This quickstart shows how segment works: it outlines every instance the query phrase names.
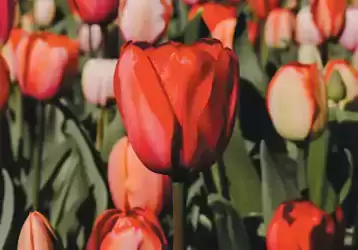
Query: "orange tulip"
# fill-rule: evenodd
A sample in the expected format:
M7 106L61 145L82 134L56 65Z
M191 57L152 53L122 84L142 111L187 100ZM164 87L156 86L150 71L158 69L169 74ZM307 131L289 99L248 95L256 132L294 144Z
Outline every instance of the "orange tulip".
M108 164L108 181L113 201L116 207L122 211L126 211L138 207L144 209L148 209L158 214L159 214L164 204L169 201L170 185L170 180L168 176L157 174L147 169L140 160L139 160L128 141L128 137L123 137L114 146L110 154Z
M13 26L15 15L15 9L17 2L18 1L12 0L2 0L0 3L1 14L0 17L0 48L5 44L8 38L10 33Z
M9 72L5 59L0 55L0 84L1 88L0 93L0 109L3 109L4 105L5 106L9 96L10 87L10 83Z
M48 221L41 213L37 212L31 212L27 218L21 230L20 235L18 241L17 250L51 250L56 249L55 245L61 243L57 239L54 231Z
M86 247L87 250L99 250L97 249L106 250L124 249L139 250L162 250L167 249L167 243L162 229L158 220L154 214L148 210L137 209L126 212L121 212L120 210L112 209L106 211L97 218Z
M276 73L269 84L267 95L267 108L274 126L279 134L283 137L292 140L301 140L314 137L324 129L327 122L327 95L326 90L321 73L316 64L305 65L297 63L282 66Z
M59 91L62 83L65 78L69 78L77 73L77 66L79 50L79 43L65 36L56 35L49 33L36 33L23 38L20 42L16 51L16 60L15 67L16 75L23 93L39 100L49 99L55 96Z
M239 70L238 60L232 50L223 47L219 40L213 39L203 39L190 46L172 42L165 43L157 47L142 43L128 43L123 46L114 77L114 88L117 105L126 128L129 140L138 157L146 167L155 172L168 174L172 173L171 165L179 166L192 170L200 170L211 165L215 160L217 154L223 152L231 136L237 102Z
M311 10L313 17L313 19L322 36L327 39L327 38L334 37L338 36L342 30L344 26L345 17L345 13L347 6L347 0L341 0L339 1L335 0L311 0Z
M233 44L234 35L237 21L237 10L235 6L229 5L225 5L218 3L213 2L209 2L201 5L196 5L192 7L188 15L189 20L192 20L200 9L204 10L203 11L202 16L204 21L211 33L211 37L218 39L222 42L225 47L232 48Z
M336 227L331 215L318 208L312 202L299 200L286 202L280 205L275 212L273 217L269 225L266 237L267 250L296 250L300 249L305 250L312 249L323 249L327 250L340 249L338 248L333 248L335 235L342 228Z
M265 26L265 42L268 47L277 48L285 48L288 46L292 39L295 27L295 16L290 10L281 8L277 8L271 11L266 21Z
M259 34L259 27L258 22L248 20L246 21L248 33L248 38L251 44L254 45L255 45L257 38Z
M279 0L247 0L248 5L250 6L253 12L257 17L261 19L265 19L268 15L270 11L279 6Z

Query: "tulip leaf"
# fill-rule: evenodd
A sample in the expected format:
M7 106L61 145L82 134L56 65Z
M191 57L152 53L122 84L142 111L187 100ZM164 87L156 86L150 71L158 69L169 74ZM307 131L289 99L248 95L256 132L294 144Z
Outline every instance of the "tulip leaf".
M15 196L13 184L10 176L6 169L1 169L2 175L2 181L0 184L2 187L1 189L2 193L0 193L1 197L1 200L0 205L1 205L0 230L1 234L0 235L0 249L4 249L4 246L8 235L9 235L14 217L15 209Z
M341 205L348 195L351 189L353 181L353 175L354 171L353 158L352 154L346 149L344 149L344 153L346 154L348 161L348 171L349 169L348 177L346 181L342 187L340 192L339 195L339 199Z
M297 181L298 167L298 163L293 159L287 156L287 154L276 152L271 152L264 141L262 141L260 147L261 172L262 176L262 201L264 221L266 229L276 209L282 202L300 197L300 192Z
M349 50L345 49L343 46L338 43L327 42L327 48L328 56L329 60L339 59L343 59L349 62L351 61L351 57L352 55Z
M208 197L208 203L212 210L213 211L216 224L217 233L219 249L242 250L251 250L249 238L247 233L242 219L238 213L235 210L230 202L221 196L217 194L210 194Z

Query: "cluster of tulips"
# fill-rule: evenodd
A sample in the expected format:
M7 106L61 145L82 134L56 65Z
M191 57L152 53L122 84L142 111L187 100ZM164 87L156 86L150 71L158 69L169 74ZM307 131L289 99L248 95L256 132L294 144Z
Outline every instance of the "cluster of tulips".
M270 81L266 96L266 106L275 129L283 138L294 141L312 140L318 138L327 126L329 107L342 107L357 97L358 89L358 1L352 1L349 6L346 0L313 0L309 1L249 0L206 1L190 0L182 1L189 6L188 20L193 20L199 11L213 38L203 38L189 45L169 40L167 33L172 16L174 0L68 0L65 4L79 28L74 37L56 34L46 30L55 18L56 4L54 0L34 0L32 13L21 13L16 0L2 0L0 6L4 12L0 18L0 43L2 50L0 61L0 107L5 111L11 82L17 82L22 94L42 102L52 99L71 89L72 79L81 71L83 94L88 102L104 107L111 100L115 100L127 134L114 145L108 159L108 184L115 208L104 211L95 221L85 249L133 249L150 250L169 249L168 243L158 217L163 208L169 208L173 198L174 234L174 250L184 250L184 232L185 213L180 209L185 202L182 188L188 177L211 167L225 151L232 135L238 113L240 72L239 59L233 51L238 10L242 6L249 6L252 16L247 22L249 40L254 46L261 38L269 49L286 49L293 43L298 44L298 61L280 67ZM274 213L266 235L268 250L319 249L342 249L345 230L343 211L339 206L331 215L307 200L293 200L282 203ZM53 249L61 244L49 222L38 210L30 213L22 228L18 241L17 249L46 250ZM107 28L112 25L118 27L124 44L118 51L118 59L106 59L102 51ZM352 61L340 59L323 60L320 52L333 40L352 52ZM79 68L80 53L89 53L91 58Z

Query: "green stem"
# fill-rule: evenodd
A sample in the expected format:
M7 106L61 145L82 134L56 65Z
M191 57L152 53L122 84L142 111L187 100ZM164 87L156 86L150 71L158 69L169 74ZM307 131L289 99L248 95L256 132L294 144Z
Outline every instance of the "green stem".
M297 180L299 189L302 193L302 191L307 189L308 187L308 179L307 160L307 156L308 144L306 143L303 145L297 145L298 153L297 161L298 163L298 167Z
M173 217L174 239L174 250L184 250L185 248L185 228L184 230L185 224L185 202L184 187L184 183L182 182L178 182L174 181L172 182L173 194Z
M37 145L34 157L34 166L33 164L34 169L33 190L33 206L34 210L38 210L39 208L39 197L41 177L42 161L42 157L44 142L45 117L44 103L40 100L37 104L36 111L37 125L35 129L36 129L36 133Z

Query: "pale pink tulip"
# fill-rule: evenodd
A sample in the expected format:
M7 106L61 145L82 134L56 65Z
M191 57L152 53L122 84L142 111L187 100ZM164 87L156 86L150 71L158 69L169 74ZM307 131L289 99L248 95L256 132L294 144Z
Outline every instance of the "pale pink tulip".
M91 59L87 61L83 68L82 75L82 90L85 97L87 101L94 104L98 104L102 106L106 105L108 100L113 98L114 100L113 80L114 73L117 60L115 59Z
M85 24L82 24L79 30L78 38L79 40L81 50L85 52L89 52L92 47L92 51L96 51L98 49L102 42L102 32L100 26L96 24L91 25L87 24L83 23Z
M322 38L318 29L315 24L314 24L312 15L309 6L304 6L298 13L296 17L296 41L301 44L310 44L317 45L322 43L323 42L323 38Z
M342 46L349 50L354 50L358 44L358 8L348 8L346 11L346 15L345 26L342 34L339 41Z
M34 20L37 25L41 27L44 27L49 26L52 22L55 16L56 8L55 0L35 0L34 3L33 10L33 14Z
M133 0L120 0L120 4L118 12L118 17L117 21L123 38L127 41L131 40L134 41L142 41L153 42L158 41L165 32L168 26L173 11L172 0L147 0L143 1Z

